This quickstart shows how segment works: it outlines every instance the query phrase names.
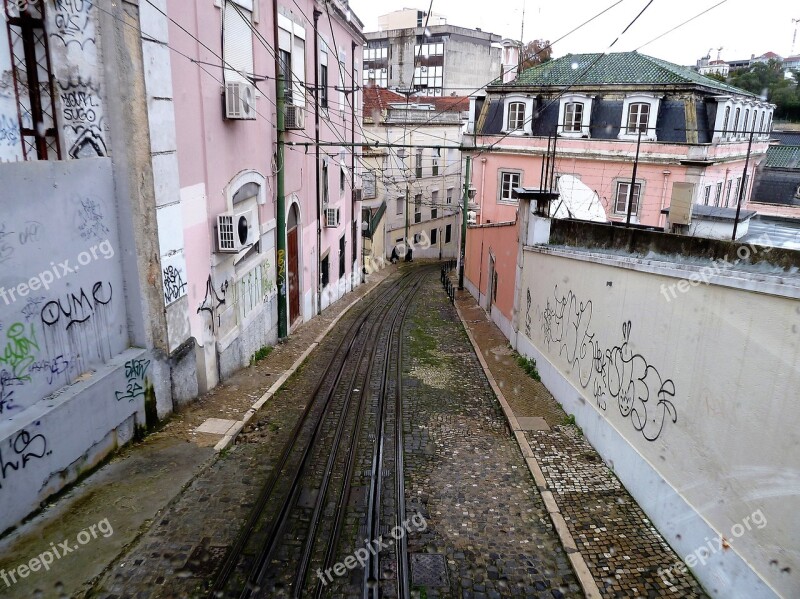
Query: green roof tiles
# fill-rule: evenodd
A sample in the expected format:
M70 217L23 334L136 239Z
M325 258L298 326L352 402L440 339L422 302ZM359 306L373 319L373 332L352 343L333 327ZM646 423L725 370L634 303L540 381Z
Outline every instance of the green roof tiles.
M602 54L569 54L565 56L525 70L512 82L506 85L521 87L607 85L697 85L727 94L732 93L754 97L752 93L703 76L692 70L666 61L635 52Z
M765 165L766 167L795 169L800 169L800 146L771 146L768 150Z

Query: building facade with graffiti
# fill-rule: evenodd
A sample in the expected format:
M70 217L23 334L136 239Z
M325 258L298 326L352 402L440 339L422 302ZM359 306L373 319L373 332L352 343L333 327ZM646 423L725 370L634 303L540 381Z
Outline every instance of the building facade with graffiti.
M0 517L0 531L15 524L46 499L172 411L248 363L255 352L279 339L279 280L287 300L287 331L316 315L360 282L358 142L360 113L361 24L344 3L303 1L276 4L249 0L222 0L201 6L173 0L129 0L109 5L87 1L4 0L0 33L0 184L15 196L5 202L0 237L0 490L5 509ZM286 123L284 156L279 169L277 125ZM277 73L283 77L284 118L278 119ZM278 212L279 179L285 192L285 213ZM315 155L315 118L318 114L321 153Z
M0 497L5 508L0 512L0 530L14 525L52 495L103 460L111 452L152 427L178 404L197 396L196 366L188 331L187 302L171 302L183 285L171 262L159 259L158 205L167 203L168 182L154 175L154 165L165 152L150 116L158 111L147 100L165 95L144 67L150 58L131 26L147 18L145 5L124 2L113 6L81 1L4 1L0 29L0 182L3 190L3 222L0 226Z

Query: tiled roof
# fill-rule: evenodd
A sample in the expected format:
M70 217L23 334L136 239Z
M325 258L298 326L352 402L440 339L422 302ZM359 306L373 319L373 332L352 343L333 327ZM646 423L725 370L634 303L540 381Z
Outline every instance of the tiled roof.
M525 70L510 85L524 87L588 85L696 85L725 93L732 93L754 97L754 94L701 75L691 69L636 52L602 54L597 53L568 55Z
M367 118L373 117L376 112L381 113L389 108L389 104L406 103L406 96L387 89L373 86L363 87L363 103L364 113ZM469 110L469 97L457 96L438 97L424 96L409 96L408 103L416 104L433 105L436 112L464 112Z
M775 168L800 169L800 146L785 146L773 146L768 148L765 166Z

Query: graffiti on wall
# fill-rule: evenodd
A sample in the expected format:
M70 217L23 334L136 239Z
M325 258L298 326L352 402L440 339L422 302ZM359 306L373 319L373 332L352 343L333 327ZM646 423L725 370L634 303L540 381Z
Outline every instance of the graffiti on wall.
M183 277L183 273L172 264L163 269L164 299L167 306L186 294L186 290L187 284Z
M66 293L57 299L49 301L41 308L40 319L44 332L44 342L50 356L68 354L77 357L79 371L83 371L86 365L85 360L93 356L103 362L111 358L111 350L107 335L112 323L109 318L113 293L113 287L109 281L96 281L89 290L82 287L74 292Z
M55 8L53 18L54 29L51 33L52 37L61 40L67 48L71 44L75 44L82 49L88 44L95 44L94 29L92 18L92 11L94 0L55 0Z
M17 471L24 470L34 461L42 459L52 454L45 436L40 433L35 434L23 428L7 439L7 443L3 443L0 447L0 490ZM39 421L32 426L39 426Z
M72 158L76 158L108 155L103 133L103 109L99 86L90 81L78 79L76 81L58 82L61 101L61 113L64 126L66 144L69 148L68 153Z
M29 328L19 322L11 325L6 333L6 342L0 353L0 364L10 369L12 377L21 381L31 381L30 376L26 370L34 363L39 348L32 323Z
M89 241L101 241L107 239L109 234L109 230L105 223L105 215L102 207L96 199L91 197L74 196L72 200L75 205L75 226L82 239Z
M609 402L614 402L619 412L649 442L659 438L668 422L677 423L677 411L672 400L676 393L674 381L665 378L642 354L634 353L630 346L634 328L630 320L621 325L621 342L612 347L603 347L591 328L593 301L581 302L570 289L565 295L555 285L552 299L548 299L543 310L538 310L544 343L550 353L554 353L571 367L583 388L590 390L599 409L606 411Z
M219 310L226 302L226 296L229 284L227 280L220 286L219 295L213 286L214 285L210 274L207 281L205 297L203 301L197 309L197 313L205 312L209 314L211 321L212 332L220 325L219 318Z
M125 376L127 380L127 385L125 391L116 391L115 394L117 401L125 400L132 401L138 397L144 396L146 385L146 373L150 364L150 360L142 359L134 359L126 362L125 367Z

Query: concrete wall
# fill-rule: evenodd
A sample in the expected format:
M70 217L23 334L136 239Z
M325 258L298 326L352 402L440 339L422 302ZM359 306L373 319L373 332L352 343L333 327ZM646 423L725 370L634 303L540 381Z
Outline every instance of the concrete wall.
M708 591L719 597L794 597L800 589L794 574L800 566L800 553L795 539L800 532L795 495L800 415L795 396L800 382L800 282L791 269L779 266L789 261L784 251L754 248L765 261L759 268L748 266L729 269L706 260L707 271L693 259L614 252L538 245L524 248L515 328L517 350L536 359L544 383L580 426L679 555L685 556L697 551L704 563L689 564ZM700 242L717 246L723 242Z
M148 391L153 402L151 357L144 350L127 350L129 342L125 296L127 289L123 277L111 161L108 157L65 161L36 161L1 165L0 186L11 191L0 230L0 290L0 465L0 497L5 508L0 512L0 531L15 524L44 500L133 436L135 426L146 426L145 398Z

